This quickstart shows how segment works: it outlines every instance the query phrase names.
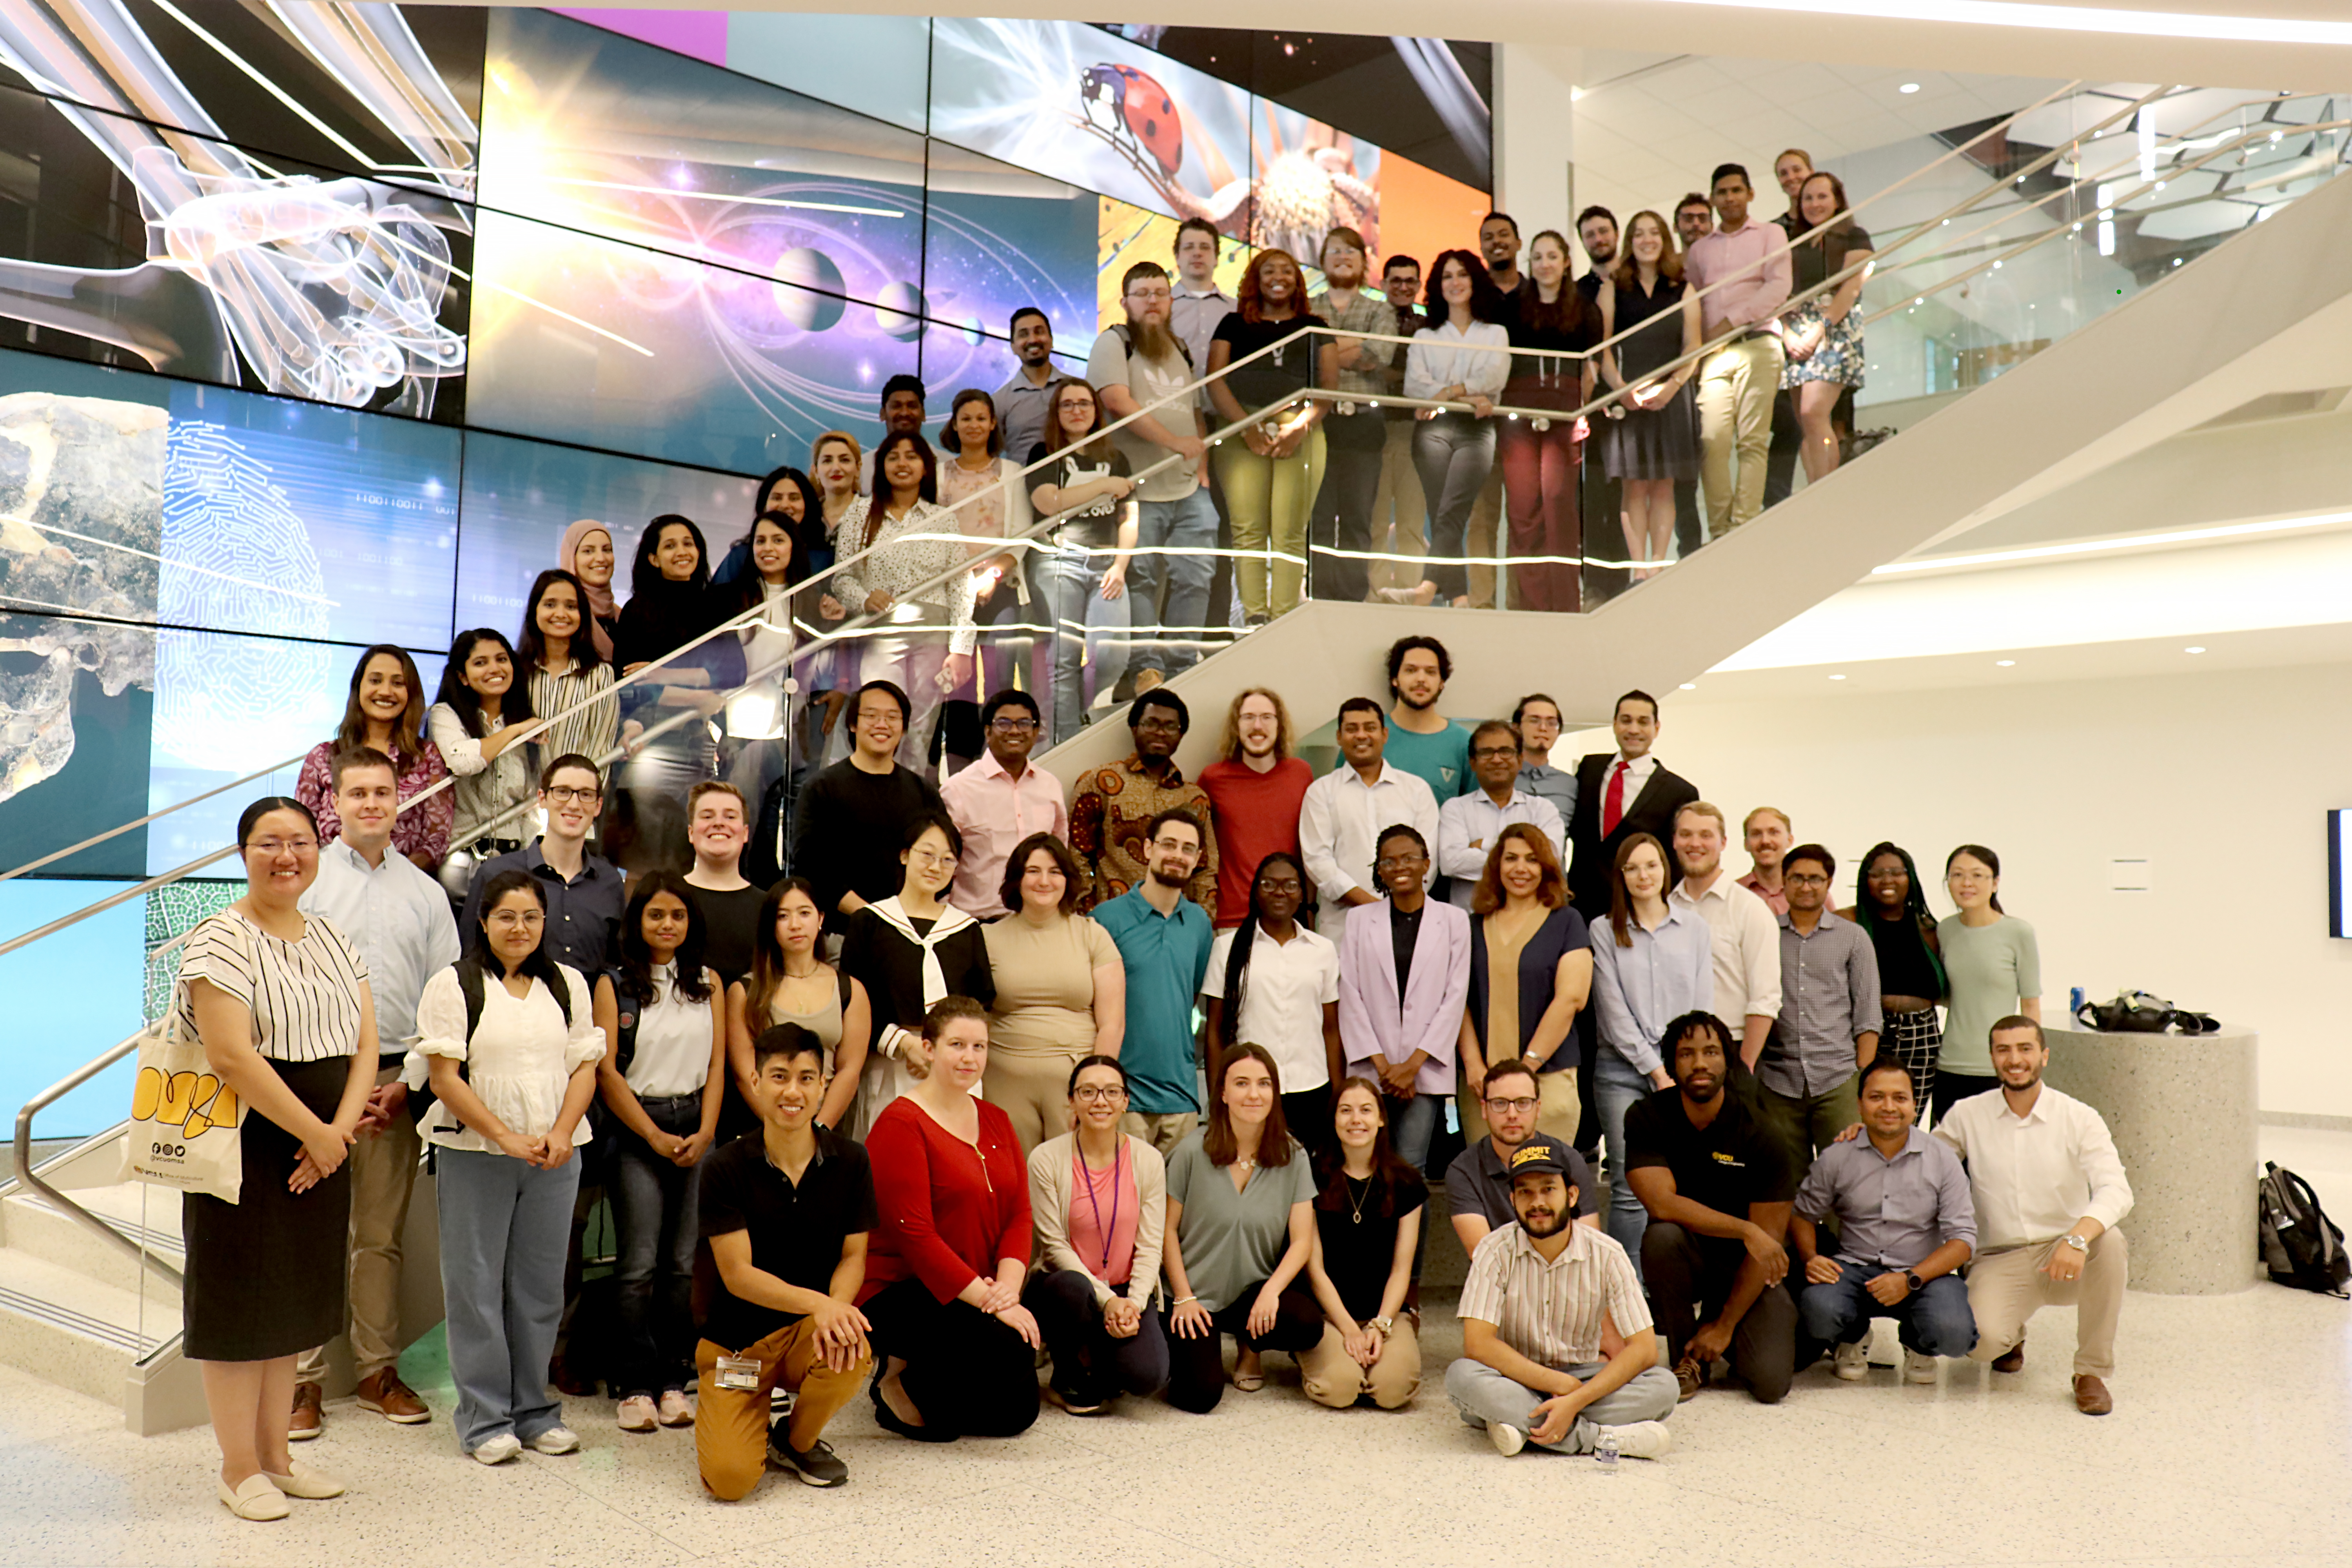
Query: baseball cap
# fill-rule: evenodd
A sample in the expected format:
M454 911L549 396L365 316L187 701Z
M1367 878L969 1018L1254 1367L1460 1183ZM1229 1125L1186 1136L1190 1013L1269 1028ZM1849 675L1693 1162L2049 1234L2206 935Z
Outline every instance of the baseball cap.
M1570 1175L1567 1144L1549 1135L1538 1133L1515 1149L1506 1163L1506 1175L1512 1180L1522 1174L1556 1174L1567 1179Z

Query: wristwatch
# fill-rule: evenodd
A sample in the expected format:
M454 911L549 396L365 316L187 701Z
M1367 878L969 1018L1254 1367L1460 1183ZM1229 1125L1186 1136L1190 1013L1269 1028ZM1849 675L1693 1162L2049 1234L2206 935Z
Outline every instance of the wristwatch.
M2060 1240L2073 1247L2079 1252L2087 1253L2089 1243L2072 1231L2063 1234Z
M1906 1270L1905 1277L1908 1292L1915 1294L1923 1290L1925 1282L1916 1270Z
M1393 1335L1393 1318L1383 1316L1370 1320L1368 1325L1380 1331L1385 1338Z

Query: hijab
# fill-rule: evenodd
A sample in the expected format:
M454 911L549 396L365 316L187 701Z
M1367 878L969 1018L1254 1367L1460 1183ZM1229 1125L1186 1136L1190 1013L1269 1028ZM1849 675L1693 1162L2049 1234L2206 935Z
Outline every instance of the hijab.
M581 574L576 561L577 549L589 532L604 531L610 541L615 538L610 526L593 519L580 519L568 525L560 542L558 564L580 580L585 601L589 634L599 654L609 663L614 656L609 628L616 618L619 607L608 583L601 586L590 584ZM620 569L615 547L614 570Z

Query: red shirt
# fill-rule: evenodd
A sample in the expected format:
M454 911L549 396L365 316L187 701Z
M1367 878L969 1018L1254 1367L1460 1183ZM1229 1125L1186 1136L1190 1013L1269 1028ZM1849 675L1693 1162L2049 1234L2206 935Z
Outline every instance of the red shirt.
M993 1278L1001 1259L1031 1258L1033 1233L1026 1164L1005 1111L978 1100L978 1149L947 1131L914 1102L903 1098L892 1102L877 1119L866 1139L880 1224L871 1236L865 1281L857 1299L862 1305L889 1283L918 1278L942 1304L955 1298L977 1277Z
M1197 781L1212 801L1219 854L1216 928L1238 927L1247 917L1250 891L1257 867L1265 856L1279 851L1299 854L1299 818L1305 795L1314 779L1313 770L1304 760L1290 756L1262 774L1241 762L1220 760L1203 768Z

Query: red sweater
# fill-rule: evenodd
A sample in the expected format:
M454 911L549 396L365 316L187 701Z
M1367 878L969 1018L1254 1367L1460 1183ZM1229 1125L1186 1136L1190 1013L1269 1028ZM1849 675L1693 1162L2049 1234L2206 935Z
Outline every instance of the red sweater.
M896 1100L878 1116L866 1139L880 1224L872 1236L864 1284L856 1300L862 1304L891 1282L918 1278L942 1304L957 1297L976 1277L993 1278L1001 1258L1029 1259L1033 1249L1032 1215L1025 1163L1005 1111L978 1100L978 1149L948 1131L909 1099Z
M1247 917L1250 891L1257 866L1265 856L1279 851L1299 853L1299 818L1305 795L1315 778L1312 768L1301 759L1289 756L1261 774L1244 763L1222 760L1205 766L1196 780L1212 800L1219 856L1216 929L1239 926Z

